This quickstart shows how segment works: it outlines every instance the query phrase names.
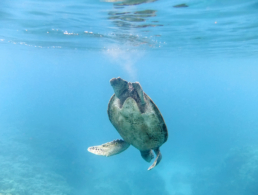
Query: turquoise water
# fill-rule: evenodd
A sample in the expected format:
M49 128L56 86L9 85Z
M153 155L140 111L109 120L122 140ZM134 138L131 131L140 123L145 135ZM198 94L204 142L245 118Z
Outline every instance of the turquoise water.
M190 0L185 1L151 0L137 0L121 2L110 2L90 0L64 1L55 0L49 1L0 1L0 195L81 195L85 194L98 195L136 195L140 194L185 195L258 195L258 167L258 119L258 36L257 1L231 0L214 0L210 1ZM119 77L132 82L139 81L144 90L158 106L166 122L169 133L168 141L160 148L163 158L159 165L150 171L146 171L151 163L145 162L138 151L132 146L122 153L108 158L91 154L86 150L90 146L97 145L121 138L110 122L107 115L107 106L113 90L109 83L110 78Z

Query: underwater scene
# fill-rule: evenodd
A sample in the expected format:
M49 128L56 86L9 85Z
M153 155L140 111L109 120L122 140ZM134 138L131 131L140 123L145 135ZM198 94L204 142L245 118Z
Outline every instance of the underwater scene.
M80 0L15 0L11 1L0 0L0 195L207 195L258 195L258 4L257 0Z

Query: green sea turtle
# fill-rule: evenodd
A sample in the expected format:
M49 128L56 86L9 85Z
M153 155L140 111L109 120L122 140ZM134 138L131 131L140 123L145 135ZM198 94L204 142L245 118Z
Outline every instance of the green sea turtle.
M167 141L168 133L165 122L159 110L155 104L146 93L144 93L139 82L130 83L118 77L110 80L110 83L114 90L114 94L111 98L108 105L108 115L111 122L123 139L124 140L116 140L97 146L89 147L88 151L97 155L110 156L121 153L131 145L140 150L141 156L149 163L154 157L152 150L156 153L156 158L153 164L147 169L150 170L156 166L161 160L162 156L159 149L160 146Z

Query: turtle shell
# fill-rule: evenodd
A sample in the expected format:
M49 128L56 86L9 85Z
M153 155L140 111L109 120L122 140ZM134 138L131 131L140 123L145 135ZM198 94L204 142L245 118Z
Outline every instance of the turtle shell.
M108 115L111 122L123 139L128 143L132 145L141 151L144 151L157 148L167 141L168 135L167 127L163 118L158 108L148 95L144 93L146 104L145 111L141 112L137 103L132 97L128 97L121 107L120 101L114 94L111 98L108 105Z

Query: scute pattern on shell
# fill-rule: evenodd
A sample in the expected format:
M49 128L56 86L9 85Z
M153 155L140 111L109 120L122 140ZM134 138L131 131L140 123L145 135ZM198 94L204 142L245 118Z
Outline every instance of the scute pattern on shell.
M162 116L159 110L152 100L144 92L144 96L146 100L146 109L144 113L141 113L138 106L136 102L133 98L129 97L126 99L121 109L119 106L120 105L119 100L114 94L111 98L108 107L108 115L111 122L124 140L130 144L131 144L140 150L143 151L156 148L160 146L167 141L168 133L166 125Z

